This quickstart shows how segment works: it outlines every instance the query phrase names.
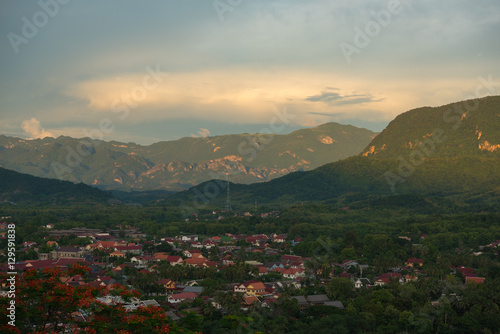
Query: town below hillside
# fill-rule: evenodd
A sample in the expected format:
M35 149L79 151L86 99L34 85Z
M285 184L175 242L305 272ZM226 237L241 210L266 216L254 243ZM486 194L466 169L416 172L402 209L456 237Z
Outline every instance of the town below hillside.
M40 227L37 234L24 235L23 228L27 224L7 215L0 223L0 237L6 240L9 228L17 227L20 239L15 266L10 268L6 252L2 254L2 272L16 272L21 290L29 300L36 289L32 276L36 273L46 273L36 277L36 284L46 285L57 276L57 288L68 291L95 291L86 303L124 310L126 318L150 309L163 315L165 324L172 332L179 330L209 333L242 326L253 332L271 328L270 332L303 332L305 328L368 332L384 327L389 332L434 332L439 328L448 328L459 325L473 332L479 328L478 321L491 324L491 333L495 332L499 319L496 310L484 311L500 298L497 287L500 277L498 262L498 248L500 240L489 238L476 225L474 240L456 239L464 236L459 231L445 233L437 226L413 223L406 232L394 230L386 234L373 234L349 228L337 233L337 238L315 237L313 224L297 224L286 233L278 231L263 233L200 233L169 235L150 233L139 226L125 223L102 228L74 227L66 223L48 223ZM251 229L268 229L287 218L287 212L268 212L256 215L247 212L227 217L219 216L210 222L205 217L225 213L213 211L204 216L193 215L183 223L187 227L216 226L235 219L258 222ZM82 307L73 309L61 325L66 331L95 326L95 318ZM2 284L4 298L9 292L9 282L5 275ZM26 316L35 324L41 320L29 312ZM40 296L48 299L51 291L46 289ZM480 220L491 219L483 215ZM339 210L349 212L347 207Z

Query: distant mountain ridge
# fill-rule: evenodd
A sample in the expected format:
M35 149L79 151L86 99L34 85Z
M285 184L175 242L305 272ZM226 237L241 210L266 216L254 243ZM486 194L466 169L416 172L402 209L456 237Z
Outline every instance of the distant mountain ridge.
M314 128L298 130L286 135L246 134L196 138L184 138L174 141L160 142L147 146L143 146L132 143L108 142L86 139L88 149L80 144L83 140L66 137L25 140L18 138L0 136L0 166L20 172L42 177L59 178L74 182L81 182L104 189L130 191L169 190L174 191L183 190L195 185L214 178L224 178L229 172L232 181L246 184L271 180L295 171L310 170L327 163L347 158L360 153L376 134L371 131L353 126L334 123L327 123ZM77 154L84 150L84 154Z
M329 201L342 196L353 197L357 194L368 195L384 195L412 194L449 197L457 196L466 201L475 201L487 203L490 208L500 204L500 95L460 102L434 108L428 107L411 110L396 117L383 132L373 139L359 155L325 165L311 171L293 173L265 183L248 185L231 184L231 197L234 203L288 203L302 201ZM204 183L193 189L170 197L170 201L182 203L187 207L195 203L195 195L202 196L208 184ZM219 206L224 202L225 194L221 190L216 197L204 196Z

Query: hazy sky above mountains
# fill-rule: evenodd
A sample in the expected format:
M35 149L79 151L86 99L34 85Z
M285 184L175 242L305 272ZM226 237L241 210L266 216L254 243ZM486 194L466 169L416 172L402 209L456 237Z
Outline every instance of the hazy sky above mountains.
M51 0L31 1L5 0L0 3L0 134L29 138L64 135L83 137L84 133L98 135L103 132L106 140L133 141L144 144L192 135L199 136L272 130L284 133L303 127L333 121L381 131L396 115L413 108L428 105L435 106L469 98L500 94L500 2L496 0L388 1L334 0L253 0L143 1ZM285 127L270 126L286 106ZM485 88L480 79L491 77L494 83Z

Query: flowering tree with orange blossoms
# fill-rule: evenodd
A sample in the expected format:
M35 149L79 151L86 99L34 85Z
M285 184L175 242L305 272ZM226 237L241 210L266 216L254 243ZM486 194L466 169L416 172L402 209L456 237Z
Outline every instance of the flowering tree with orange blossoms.
M0 297L1 316L0 323L0 333L57 333L70 331L77 333L187 333L170 322L161 308L157 307L145 307L129 312L120 305L108 305L98 302L96 298L107 294L120 295L125 301L133 297L138 297L138 293L119 286L113 291L109 292L106 287L72 286L62 283L61 278L76 275L87 275L91 269L76 263L69 269L64 271L59 268L46 268L39 271L35 270L29 270L16 278L16 312L15 327L8 324L7 311L9 299L5 297Z

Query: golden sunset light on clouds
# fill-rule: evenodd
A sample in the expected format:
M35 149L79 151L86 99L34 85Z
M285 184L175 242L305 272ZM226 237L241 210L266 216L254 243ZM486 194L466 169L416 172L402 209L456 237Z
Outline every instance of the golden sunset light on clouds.
M40 5L9 0L2 3L0 27L5 37L0 43L1 69L0 113L0 134L31 138L45 135L83 137L84 131L98 127L103 118L113 121L114 129L105 140L135 141L143 144L189 136L205 129L212 135L258 131L269 122L274 110L285 107L295 116L286 132L333 121L380 131L398 114L422 106L434 106L473 97L480 78L491 77L492 85L500 81L498 32L500 28L500 9L498 1L440 1L331 1L265 0L243 1L223 12L209 1L190 2L168 1L147 5L132 1L90 1L59 4L55 14L38 26L31 20L43 9ZM492 94L485 90L481 96Z

